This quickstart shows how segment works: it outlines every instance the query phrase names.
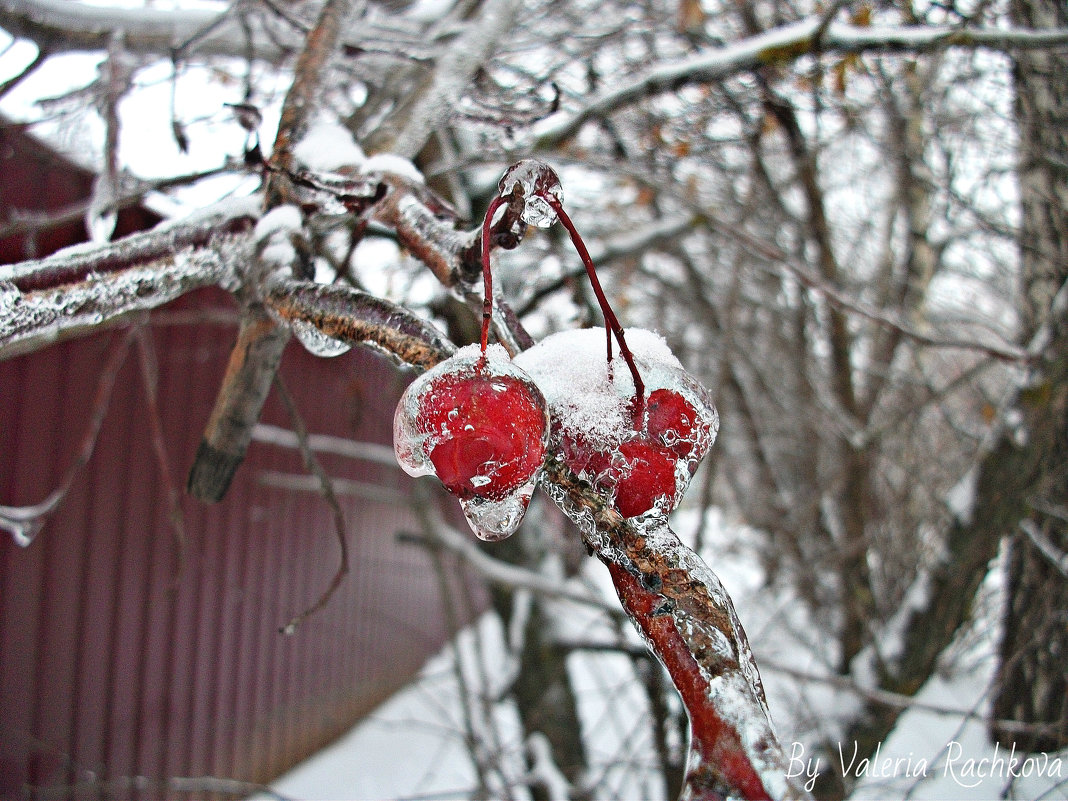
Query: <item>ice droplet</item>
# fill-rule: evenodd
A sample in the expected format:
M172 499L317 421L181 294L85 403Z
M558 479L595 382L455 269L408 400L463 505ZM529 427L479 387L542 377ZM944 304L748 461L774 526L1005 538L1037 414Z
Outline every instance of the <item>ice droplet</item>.
M25 520L13 519L5 516L0 518L0 528L8 531L16 545L24 548L29 546L43 527L44 519L41 515Z
M542 196L535 195L528 198L520 215L524 222L539 228L548 228L556 222L557 214L550 204Z
M499 183L499 191L502 196L507 196L513 193L517 186L524 201L524 206L520 216L525 223L541 228L548 228L557 221L557 214L547 198L551 197L558 203L563 203L563 191L559 178L553 169L546 163L536 159L526 159L515 164L506 171Z
M478 538L484 541L493 542L503 540L515 532L523 519L535 485L531 482L502 500L494 501L477 497L467 500L461 500L460 505L471 528Z
M290 325L294 334L304 347L313 355L329 358L338 356L345 353L351 349L351 345L340 340L325 335L314 325L303 320L293 320Z
M21 299L21 292L14 283L4 281L0 281L0 315L6 314L12 311L14 307Z

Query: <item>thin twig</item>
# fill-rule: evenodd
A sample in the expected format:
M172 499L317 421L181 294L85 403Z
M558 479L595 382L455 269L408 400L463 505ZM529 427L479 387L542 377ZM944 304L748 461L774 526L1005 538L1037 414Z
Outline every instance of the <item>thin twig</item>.
M300 450L305 468L319 480L320 493L332 511L340 554L338 569L327 588L315 603L294 617L280 630L283 634L292 635L301 623L326 605L349 571L348 547L344 517L340 504L335 494L331 479L322 466L309 444L308 433L302 417L292 396L286 387L280 375L276 373L274 379L276 389L288 412L300 445Z
M112 350L100 373L89 421L74 460L67 469L57 487L42 502L29 506L14 507L0 506L0 527L8 530L19 544L28 545L45 524L47 517L57 510L64 501L81 469L86 465L92 456L104 421L109 410L115 382L129 352L130 347L135 337L136 328L132 327L126 331L121 340Z
M186 536L179 490L171 470L158 400L158 362L154 342L148 327L143 321L132 329L137 342L142 381L148 406L148 420L154 452L160 472L169 509L168 513L176 549L176 566L171 585L176 588L184 573L186 548Z

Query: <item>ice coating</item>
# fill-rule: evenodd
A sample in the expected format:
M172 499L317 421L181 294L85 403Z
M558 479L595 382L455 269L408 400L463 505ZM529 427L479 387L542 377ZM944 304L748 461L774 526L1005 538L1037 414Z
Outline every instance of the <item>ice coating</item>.
M12 311L21 298L21 292L14 283L6 281L0 281L0 315L6 314Z
M511 195L518 185L524 205L520 215L523 222L541 228L548 228L557 221L558 215L544 196L549 195L561 205L563 201L563 191L559 179L554 170L545 163L535 159L527 159L517 163L507 170L499 182L499 193L503 196Z
M546 403L533 381L513 363L501 345L489 345L484 356L478 345L467 346L414 381L401 398L394 420L394 450L401 467L412 476L435 474L452 494L458 497L472 529L484 540L499 540L512 533L523 517L547 446L549 426Z
M313 355L325 358L332 358L343 354L351 350L351 345L322 333L316 326L306 321L297 319L290 322L291 330L307 351Z
M505 497L501 500L493 500L476 497L459 502L469 525L476 536L484 541L493 542L502 540L513 534L522 521L534 489L535 482L533 476L529 481Z
M516 362L536 380L548 403L553 422L553 437L561 454L573 471L609 493L620 512L630 518L650 511L669 512L678 504L701 460L712 444L718 429L718 416L706 389L686 372L661 337L644 329L629 329L624 332L647 390L644 419L634 420L634 384L630 371L618 362L607 363L604 351L605 329L598 328L556 333L516 357Z

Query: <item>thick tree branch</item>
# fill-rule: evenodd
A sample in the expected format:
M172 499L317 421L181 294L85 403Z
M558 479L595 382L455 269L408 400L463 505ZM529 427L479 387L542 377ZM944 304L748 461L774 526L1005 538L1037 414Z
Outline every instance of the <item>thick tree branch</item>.
M277 323L262 309L258 283L251 282L242 288L243 313L240 333L187 481L189 493L206 502L217 502L225 495L234 474L243 460L256 422L269 393L291 331ZM270 210L294 201L292 181L289 176L293 148L305 136L322 93L330 61L338 46L343 23L350 11L351 0L328 0L321 10L316 26L309 32L294 71L294 78L284 103L274 145L266 191L266 209Z
M27 352L130 313L158 307L191 290L208 285L233 285L244 266L254 218L248 207L239 204L220 209L197 220L161 228L97 247L70 249L44 259L0 267L0 359Z

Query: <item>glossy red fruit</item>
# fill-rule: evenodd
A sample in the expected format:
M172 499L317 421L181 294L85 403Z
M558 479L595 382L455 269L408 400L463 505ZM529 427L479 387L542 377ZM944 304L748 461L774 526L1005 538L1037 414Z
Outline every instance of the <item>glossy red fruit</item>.
M447 489L462 500L477 497L492 500L501 500L530 481L544 458L546 425L545 401L535 387L514 376L465 371L438 375L420 395L419 427L426 436L423 447L435 473Z
M693 453L698 437L698 427L702 424L694 407L678 393L662 387L651 392L646 402L647 416L647 430L651 439L668 448L681 458L687 458Z
M608 480L614 484L614 506L624 517L633 517L644 513L659 505L666 511L674 507L676 491L675 456L669 449L638 438L621 444L611 456L610 465L602 476L607 474Z

